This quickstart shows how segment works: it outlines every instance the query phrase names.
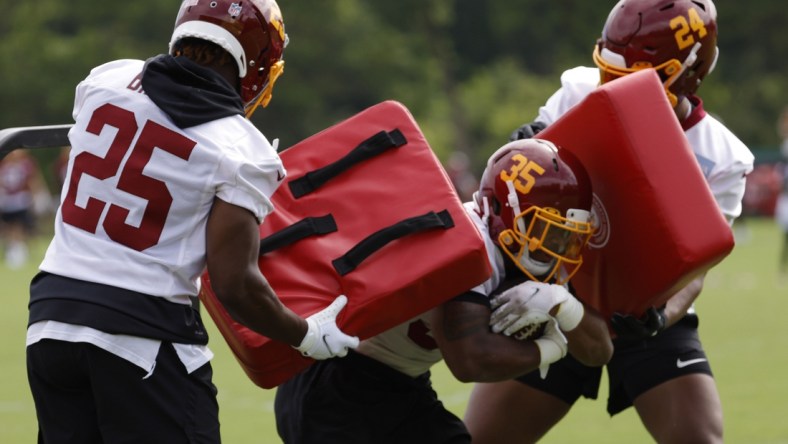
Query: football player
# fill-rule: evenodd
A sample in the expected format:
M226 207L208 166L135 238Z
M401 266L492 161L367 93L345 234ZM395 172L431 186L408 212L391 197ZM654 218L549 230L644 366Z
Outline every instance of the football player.
M603 318L577 300L565 285L582 262L582 250L593 232L589 221L592 198L590 182L585 170L573 154L546 141L532 139L510 142L491 155L478 191L465 207L485 241L493 273L488 281L431 310L363 342L344 359L318 362L278 387L275 402L277 430L285 443L468 443L471 439L462 421L444 407L431 387L430 368L442 359L461 382L507 380L534 369L549 373L549 365L570 352L589 365L603 365L612 355L612 344ZM513 322L511 336L495 333L490 329L491 304L506 306ZM523 308L507 303L516 294L527 294L530 318L514 326Z
M234 319L261 334L290 344L316 360L343 355L359 341L338 330L334 319L345 303L342 296L322 311L305 320L283 306L258 269L259 223L273 210L270 199L285 173L274 145L247 119L259 105L266 106L283 65L282 56L287 40L280 10L275 1L184 0L177 16L168 54L143 60L119 60L98 66L77 86L68 173L55 223L55 235L31 284L27 341L28 378L35 403L41 442L220 443L216 389L213 384L207 333L191 298L198 296L198 279L206 265L216 293Z
M536 120L516 130L511 138L531 137L558 119L599 85L641 69L650 68L656 70L720 210L730 224L741 213L746 174L753 169L753 156L746 146L722 124L706 112L696 92L702 81L713 69L718 56L716 10L711 0L620 0L611 11L593 51L593 59L598 68L578 67L564 72L561 77L561 87L540 109ZM704 276L700 276L671 297L665 306L651 308L643 319L615 313L611 322L616 334L614 356L607 365L610 390L607 407L609 414L614 415L633 405L651 436L658 442L722 443L723 428L722 408L709 363L698 336L698 318L692 305L703 287ZM536 442L566 414L580 396L596 398L602 369L589 367L570 356L552 365L546 380L533 373L512 381L474 386L465 419L475 443Z
M50 203L49 194L38 163L34 157L25 149L16 149L0 160L0 241L5 249L5 264L11 269L19 269L27 262L29 255L28 251L29 237L35 230L38 222L37 218Z
M781 161L782 185L775 208L775 219L783 234L783 238L781 250L778 262L779 281L782 286L788 283L788 105L783 110L778 120L778 133L782 140L781 149L781 153L782 157Z

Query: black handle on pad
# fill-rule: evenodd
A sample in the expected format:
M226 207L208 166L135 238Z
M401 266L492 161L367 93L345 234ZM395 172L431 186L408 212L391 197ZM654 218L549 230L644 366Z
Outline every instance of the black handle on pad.
M348 274L359 266L369 256L383 247L390 242L408 235L418 233L430 229L437 228L448 229L454 227L454 222L448 210L444 210L438 213L432 211L423 215L405 219L370 235L352 248L344 255L332 261L335 269L341 276Z
M313 171L309 172L302 176L289 182L289 186L292 194L297 199L316 190L330 180L334 178L358 163L378 155L391 148L400 147L408 142L400 130L395 129L389 132L381 131L362 142L355 148L339 160Z
M310 236L321 234L325 234L337 231L337 225L331 213L324 216L314 217L307 217L295 223L260 240L260 247L259 254L262 255L291 244Z

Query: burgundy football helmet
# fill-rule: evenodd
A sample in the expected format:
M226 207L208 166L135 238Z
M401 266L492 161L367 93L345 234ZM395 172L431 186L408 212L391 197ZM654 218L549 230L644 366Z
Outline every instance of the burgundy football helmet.
M481 179L480 188L474 195L474 200L481 216L487 220L490 237L510 259L530 278L536 281L566 283L582 263L581 251L588 241L593 232L590 220L592 201L591 182L584 167L571 152L557 147L549 141L531 138L514 141L503 146L491 156Z
M620 0L610 13L594 50L593 58L600 70L602 83L644 68L654 68L660 76L671 104L675 107L679 103L679 99L695 93L704 77L713 70L718 56L717 37L717 13L713 0Z
M207 40L220 46L232 55L237 64L240 80L240 94L246 110L246 116L250 117L258 105L267 106L270 100L274 84L283 71L284 63L282 59L284 49L288 41L279 7L275 0L184 0L178 13L170 43L170 51L177 41L185 37L193 37Z

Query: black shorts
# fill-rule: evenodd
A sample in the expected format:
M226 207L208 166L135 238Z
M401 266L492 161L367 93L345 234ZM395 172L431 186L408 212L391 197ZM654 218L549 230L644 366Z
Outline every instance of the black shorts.
M529 373L516 379L529 386L557 397L572 406L580 396L591 399L597 399L602 367L589 367L582 364L571 355L567 355L564 359L550 365L546 379L542 379L538 370Z
M698 317L692 314L684 317L677 323L656 336L643 341L631 342L614 341L615 349L613 357L607 365L609 384L609 393L607 407L608 413L612 416L631 406L634 399L655 386L683 375L701 373L712 375L711 369L698 335ZM601 368L588 367L581 364L570 355L551 365L546 379L542 380L537 370L517 379L521 382L556 397L571 405L581 396L592 399L597 398L601 374Z
M211 382L212 370L209 362L188 375L171 344L162 342L156 361L155 371L148 377L143 369L92 344L45 339L27 347L28 379L35 403L39 427L39 442L49 442L83 444L118 442L177 444L218 444L220 440L216 386Z
M361 354L351 351L347 357L316 362L306 370L278 387L275 400L275 410L278 433L286 444L320 443L363 444L373 443L380 444L413 444L470 443L470 437L462 421L443 406L432 387L428 373L412 378Z

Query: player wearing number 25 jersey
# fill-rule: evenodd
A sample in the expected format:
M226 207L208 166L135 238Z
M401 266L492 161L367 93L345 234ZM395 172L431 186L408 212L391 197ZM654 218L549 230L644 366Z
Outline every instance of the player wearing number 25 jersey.
M247 119L259 104L266 106L283 63L282 53L287 40L279 8L273 0L244 2L185 0L177 17L168 54L142 60L118 60L95 68L77 87L70 135L71 152L53 239L30 288L27 360L29 382L34 397L42 442L106 442L219 443L220 439L216 390L213 384L207 334L198 311L190 302L198 293L198 280L207 265L217 296L236 320L261 334L286 342L316 360L345 355L359 340L343 334L333 321L344 304L344 296L306 321L282 305L257 266L259 224L273 209L270 199L286 174L275 148Z
M563 285L582 262L581 252L592 232L590 224L591 193L590 182L584 168L571 153L546 141L533 139L511 142L491 156L475 199L464 206L484 238L493 274L488 281L420 316L362 342L346 359L319 362L278 387L275 402L278 433L289 444L325 443L468 443L471 439L462 421L445 408L430 385L430 368L442 358L458 380L487 382L508 379L537 368L545 370L569 350L591 365L604 365L613 350L603 319L574 298ZM544 335L526 336L527 324L508 333L513 336L494 333L490 328L491 308L500 305L494 295L505 295L525 291L531 298L525 307L498 308L519 319L521 312L530 310L533 326L546 322Z

